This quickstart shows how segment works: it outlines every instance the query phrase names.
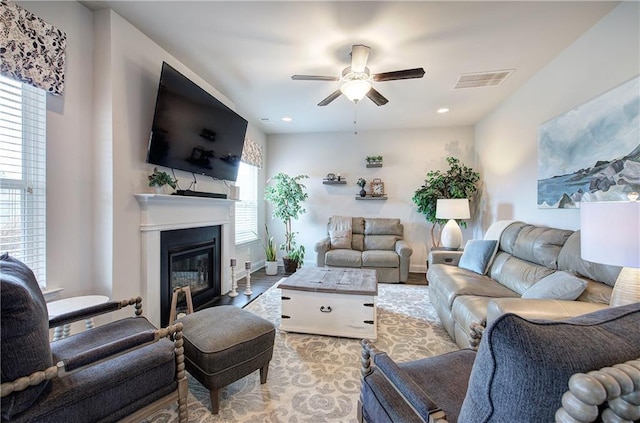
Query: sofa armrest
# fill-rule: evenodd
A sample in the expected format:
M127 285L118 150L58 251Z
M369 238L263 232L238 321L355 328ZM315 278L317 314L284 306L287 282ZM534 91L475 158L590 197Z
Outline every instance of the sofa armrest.
M330 239L331 238L327 237L315 243L314 247L314 251L317 253L316 264L317 267L325 267L325 256L326 252L330 249Z
M410 258L412 254L412 249L406 241L402 240L397 240L395 246L395 250L399 257L399 278L400 282L405 282L408 280L410 265Z
M595 303L580 301L554 300L534 299L509 298L496 298L489 302L487 308L487 326L494 321L500 316L506 313L513 313L528 319L563 320L592 312L609 307L605 304Z
M142 313L142 297L138 297L127 300L117 301L110 301L105 303L58 315L49 319L49 329L72 323L77 321L89 319L96 316L119 310L130 305L135 305L135 315L139 317Z

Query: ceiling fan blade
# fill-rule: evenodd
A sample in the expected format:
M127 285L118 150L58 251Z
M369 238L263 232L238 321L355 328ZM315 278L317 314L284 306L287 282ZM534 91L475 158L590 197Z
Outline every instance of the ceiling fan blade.
M341 78L337 77L327 76L305 75L292 75L291 79L294 80L304 80L325 81L337 81Z
M408 79L421 78L424 76L425 72L423 68L417 68L413 69L409 69L389 72L381 73L376 74L372 75L372 80L378 82L394 80Z
M342 94L340 90L341 89L338 89L331 94L320 102L319 104L318 102L318 106L325 106L327 105L337 98Z
M376 90L372 87L366 95L366 96L378 106L380 106L384 105L388 103L388 99L387 99L381 94Z
M370 47L363 45L353 45L351 55L351 71L360 73L365 71L366 66L370 50Z

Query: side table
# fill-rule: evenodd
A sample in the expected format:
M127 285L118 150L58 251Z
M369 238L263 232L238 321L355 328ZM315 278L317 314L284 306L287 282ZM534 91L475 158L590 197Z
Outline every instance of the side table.
M109 301L109 297L100 295L89 295L85 296L72 297L47 303L48 315L50 319L59 315L83 309L89 307L105 303ZM70 336L70 324L66 324L61 327L57 327L54 329L53 340L55 341ZM93 317L85 320L85 326L88 330L94 327Z

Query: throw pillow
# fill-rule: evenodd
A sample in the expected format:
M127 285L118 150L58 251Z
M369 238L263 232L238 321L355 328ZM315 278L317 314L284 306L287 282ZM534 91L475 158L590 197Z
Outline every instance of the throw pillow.
M566 391L569 378L575 373L583 373L636 359L640 350L640 302L626 306L605 308L599 311L562 321L540 320L527 320L510 312L497 318L484 332L471 373L467 392L457 421L466 423L495 422L553 422L555 411L562 406L562 395Z
M470 240L467 243L459 262L458 267L466 269L482 275L485 275L494 257L497 250L498 242L497 240Z
M587 281L579 278L565 271L556 271L537 282L529 288L522 294L522 298L539 299L574 300L580 296L587 286Z
M44 297L33 273L25 264L5 253L0 258L0 281L1 315L0 319L1 349L1 366L2 382L9 382L37 371L46 369L52 365L52 359L49 341L48 312ZM49 380L12 394L2 399L1 404L2 421L8 420L30 407L39 397L48 386Z
M330 233L330 239L331 249L351 249L351 236L352 230L331 230Z

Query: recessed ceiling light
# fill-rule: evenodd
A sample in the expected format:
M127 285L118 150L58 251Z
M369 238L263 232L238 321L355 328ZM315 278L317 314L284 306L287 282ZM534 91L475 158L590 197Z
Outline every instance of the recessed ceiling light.
M285 116L287 117L283 117L282 120L282 121L287 122L291 122L293 119L291 117Z
M449 112L449 108L444 107L437 109L437 113L443 114Z

